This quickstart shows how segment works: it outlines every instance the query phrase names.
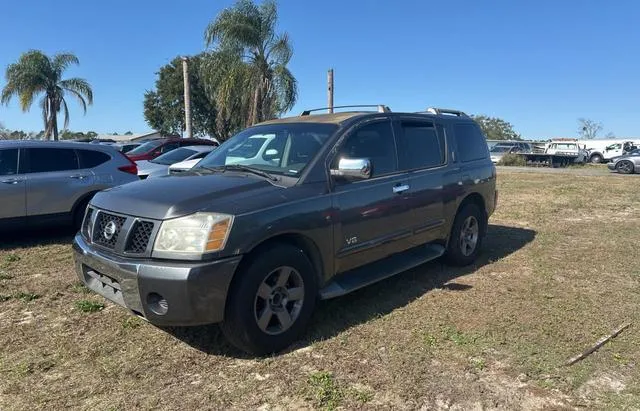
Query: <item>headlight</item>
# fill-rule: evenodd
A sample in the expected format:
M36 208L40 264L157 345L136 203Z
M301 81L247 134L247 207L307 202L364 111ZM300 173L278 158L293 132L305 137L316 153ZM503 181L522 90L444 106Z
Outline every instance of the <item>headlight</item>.
M195 213L195 214L162 222L161 226L155 241L153 252L162 252L187 256L196 256L211 252L220 251L224 248L232 226L233 220L233 216L224 214L214 213Z

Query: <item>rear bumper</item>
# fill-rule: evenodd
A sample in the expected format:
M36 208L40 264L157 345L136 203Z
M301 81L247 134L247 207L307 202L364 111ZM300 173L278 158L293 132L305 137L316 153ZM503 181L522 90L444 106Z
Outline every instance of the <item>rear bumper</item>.
M89 289L126 308L154 324L164 326L188 326L214 323L223 321L227 294L231 280L242 257L241 256L206 262L170 262L166 261L125 259L103 253L94 249L78 233L73 242L73 247L76 271L79 278Z

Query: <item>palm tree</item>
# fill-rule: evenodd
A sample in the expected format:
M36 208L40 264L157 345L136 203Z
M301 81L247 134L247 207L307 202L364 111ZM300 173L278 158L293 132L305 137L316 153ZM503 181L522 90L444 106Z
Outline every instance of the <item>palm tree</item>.
M297 85L294 77L287 67L292 55L292 47L287 32L276 34L277 8L273 0L266 0L259 6L248 0L240 0L232 7L224 10L210 23L205 32L205 40L207 47L213 47L202 67L218 110L217 121L231 121L233 115L237 116L238 110L244 114L245 125L251 125L269 118L273 118L289 110L294 106L297 96Z
M53 135L53 140L58 140L58 126L57 115L62 109L64 113L64 128L68 128L69 118L69 112L65 98L67 94L75 97L85 113L87 105L93 104L93 93L89 84L86 80L79 78L62 79L64 71L72 64L79 65L79 60L75 55L67 53L57 54L51 58L37 50L31 50L21 55L17 62L8 66L6 70L6 84L2 91L0 102L6 105L15 95L19 98L21 109L25 112L29 110L35 98L41 96L39 104L41 108L45 127L45 138L49 139Z

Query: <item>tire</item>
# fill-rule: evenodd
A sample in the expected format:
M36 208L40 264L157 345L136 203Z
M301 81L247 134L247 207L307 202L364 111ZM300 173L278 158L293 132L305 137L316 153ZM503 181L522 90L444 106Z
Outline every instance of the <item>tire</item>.
M616 164L616 169L618 173L623 174L633 174L634 172L634 165L631 161L625 160L618 162L617 166Z
M82 222L84 218L87 207L90 201L92 196L88 196L88 197L80 201L76 206L73 213L73 219L72 223L74 229L79 230L81 229Z
M224 320L221 325L222 332L231 344L241 350L254 355L263 355L278 352L289 346L303 334L314 310L317 297L317 285L315 271L309 260L300 249L290 245L281 244L268 248L252 258L246 267L239 272L228 294ZM290 318L291 324L285 324Z
M467 203L458 211L452 227L451 233L445 254L445 258L448 264L456 266L465 266L471 264L476 260L482 246L483 240L486 233L487 224L487 220L486 216L475 203Z
M593 154L589 159L590 162L596 164L600 163L603 161L603 157L599 154Z

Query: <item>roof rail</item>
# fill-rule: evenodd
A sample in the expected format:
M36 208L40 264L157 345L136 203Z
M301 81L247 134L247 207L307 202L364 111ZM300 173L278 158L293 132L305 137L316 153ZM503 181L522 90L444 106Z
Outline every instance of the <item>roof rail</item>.
M387 113L392 111L388 106L379 104L381 105L352 105L334 106L333 109L350 108L354 108L361 107L359 108L368 107L375 107L379 113ZM305 110L299 116L308 116L313 112L327 110L331 107L324 107L320 108Z
M430 107L425 110L418 113L429 113L437 115L443 115L441 114L452 115L462 117L468 117L468 115L462 111L450 109Z

